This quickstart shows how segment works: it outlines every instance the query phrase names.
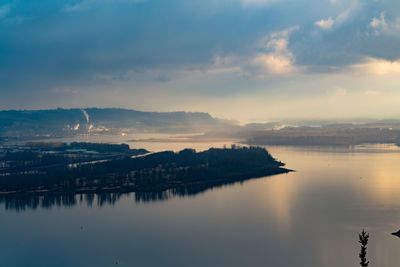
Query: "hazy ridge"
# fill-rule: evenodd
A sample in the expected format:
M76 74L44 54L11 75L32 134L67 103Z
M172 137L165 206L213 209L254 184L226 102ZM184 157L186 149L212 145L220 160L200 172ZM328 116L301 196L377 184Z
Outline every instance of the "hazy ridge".
M90 108L82 109L78 108L70 109L60 109L36 110L14 110L0 111L0 136L17 138L24 137L45 137L72 136L77 134L92 133L120 133L121 131L164 132L196 132L213 129L226 124L226 123L212 117L207 113L195 112L146 112L128 109L112 108Z

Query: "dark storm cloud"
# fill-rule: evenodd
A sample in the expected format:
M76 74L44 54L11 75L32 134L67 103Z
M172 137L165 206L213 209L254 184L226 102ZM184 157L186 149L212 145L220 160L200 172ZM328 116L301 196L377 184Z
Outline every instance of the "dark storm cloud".
M238 62L250 62L260 51L260 40L274 33L293 27L298 27L284 41L288 41L283 57L280 48L280 62L290 57L290 63L307 67L310 72L332 69L354 64L366 57L374 57L394 60L400 57L397 13L400 7L396 1L348 1L332 0L328 1L230 0L130 0L30 1L17 0L13 1L0 1L0 90L3 95L11 95L17 92L32 92L57 87L91 86L105 81L97 77L112 77L107 79L125 80L130 72L138 73L156 70L150 81L166 81L171 78L161 70L206 69L214 65L216 57L233 57L235 64L242 68ZM381 12L385 12L385 23L371 30L370 22L374 18L379 18ZM325 28L317 27L315 23L320 20L328 20ZM262 61L270 58L261 57Z

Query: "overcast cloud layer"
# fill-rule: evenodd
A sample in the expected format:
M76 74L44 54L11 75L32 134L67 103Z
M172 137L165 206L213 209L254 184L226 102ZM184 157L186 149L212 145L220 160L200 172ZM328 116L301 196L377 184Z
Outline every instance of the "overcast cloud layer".
M87 106L117 106L150 110L197 110L208 111L218 116L246 120L259 120L288 117L400 117L400 109L396 107L400 100L400 16L400 1L368 0L218 0L95 0L57 1L52 0L30 1L26 0L0 1L0 109Z

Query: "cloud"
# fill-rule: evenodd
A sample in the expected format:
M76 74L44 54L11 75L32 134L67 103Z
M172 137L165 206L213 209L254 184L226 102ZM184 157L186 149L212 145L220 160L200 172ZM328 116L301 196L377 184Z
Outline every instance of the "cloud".
M241 72L241 68L240 66L241 60L237 57L231 55L229 56L220 56L218 55L214 57L213 62L207 69L207 72L212 74L231 73L239 73Z
M385 13L383 12L381 12L379 17L375 17L370 21L369 25L373 30L376 35L379 35L381 31L386 30L388 25L387 25L385 17Z
M63 7L62 10L62 11L67 12L79 12L83 11L88 10L91 5L89 3L93 1L83 1L76 4L69 4Z
M338 0L329 0L329 1L332 5L336 5L340 3L342 1Z
M284 0L149 0L143 4L138 0L35 0L35 8L27 1L9 1L11 9L0 5L2 15L0 35L0 69L2 97L29 94L33 95L36 91L53 87L72 88L81 87L95 92L103 83L113 89L120 83L134 91L143 85L170 80L166 85L179 84L182 76L203 75L199 82L187 83L183 87L192 92L206 88L218 88L209 94L230 94L233 88L238 91L252 87L262 87L260 83L275 83L279 80L291 80L301 76L336 75L340 70L353 71L349 75L356 75L360 73L392 73L400 56L399 44L400 29L396 32L400 11L394 1L333 0L329 1L309 0L288 1ZM28 17L21 26L9 20L15 16ZM386 65L377 71L378 58L385 62L379 65ZM373 33L376 29L380 34L378 39ZM295 29L289 29L290 25L300 25ZM344 87L351 89L347 84L339 84ZM382 9L387 12L380 16ZM268 84L268 88L276 87Z
M334 87L333 96L338 97L344 97L348 95L348 90L345 88L340 87L336 87L335 89Z
M371 20L370 25L372 28L377 29L386 27L387 25L385 17L385 13L383 12L381 12L379 17L377 19L376 17Z
M366 90L365 93L365 95L374 97L379 96L381 96L383 93L381 91L370 89L371 90Z
M81 12L89 10L94 7L107 4L119 4L123 3L128 4L145 2L148 0L81 0L80 2L73 4L69 4L65 5L62 9L62 11L67 12Z
M320 20L315 22L315 25L320 28L326 30L328 30L332 28L335 22L335 20L331 17L330 17L326 19L322 19Z
M400 60L397 60L391 61L383 59L375 58L365 58L362 63L351 65L351 69L357 73L361 74L374 75L399 75L400 73Z
M339 26L343 24L351 18L353 13L360 9L360 5L359 1L355 0L351 1L349 1L348 6L345 7L343 11L340 12L337 16L319 20L314 23L315 26L323 30L329 30L335 27ZM338 1L334 1L330 3L333 5L339 4L339 2Z
M379 16L380 17L373 17L369 23L369 26L374 34L378 36L381 35L393 36L400 35L400 19L398 18L388 21L386 18L385 12L381 12Z
M269 4L274 1L272 0L241 0L242 5L245 6L260 6L264 5Z
M9 5L3 5L1 6L0 7L0 19L6 17L9 13L11 9Z
M275 54L272 53L268 54L261 54L257 56L252 60L251 64L258 70L259 74L268 74L279 75L292 73L294 70L294 61L291 54L289 55L279 54Z
M280 75L290 74L296 72L295 62L295 58L294 56L288 47L290 35L295 31L298 30L298 27L291 27L286 29L269 34L268 36L262 39L260 51L256 54L244 68L245 75L248 76Z

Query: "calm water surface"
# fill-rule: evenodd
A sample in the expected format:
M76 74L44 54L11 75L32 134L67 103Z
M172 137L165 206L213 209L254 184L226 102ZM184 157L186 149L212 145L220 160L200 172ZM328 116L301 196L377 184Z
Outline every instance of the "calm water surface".
M134 194L122 196L112 205L96 205L97 197L91 206L85 201L67 205L55 205L50 208L27 209L18 211L3 204L0 208L0 265L5 267L22 266L32 267L123 266L298 266L303 267L358 266L358 251L357 234L365 227L371 234L368 256L372 266L400 266L400 239L389 234L400 228L400 151L387 147L364 147L357 149L333 148L316 149L281 147L269 147L270 153L298 172L258 179L223 187L216 188L191 196L181 197L175 196L166 201L136 202ZM205 148L203 144L164 144L172 149L180 147ZM156 143L151 143L152 150L157 150ZM142 142L142 147L149 148Z

